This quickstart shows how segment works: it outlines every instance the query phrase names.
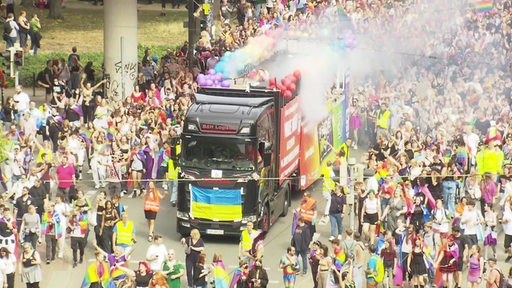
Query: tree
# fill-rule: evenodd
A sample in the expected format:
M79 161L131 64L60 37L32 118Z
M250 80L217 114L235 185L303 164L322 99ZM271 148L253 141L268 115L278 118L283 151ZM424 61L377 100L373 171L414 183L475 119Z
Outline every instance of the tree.
M62 13L61 0L49 0L49 18L54 19L61 19L62 17Z

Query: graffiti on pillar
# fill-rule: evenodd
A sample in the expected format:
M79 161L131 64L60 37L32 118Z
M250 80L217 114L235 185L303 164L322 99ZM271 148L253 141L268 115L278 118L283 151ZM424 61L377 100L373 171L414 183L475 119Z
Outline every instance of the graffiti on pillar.
M117 80L114 79L106 82L106 90L109 91L110 91L110 95L108 95L112 97L112 99L117 101L120 100L120 92L119 90L121 89L120 84Z
M118 62L114 64L115 69L115 73L119 74L124 73L126 77L133 81L136 79L137 73L137 63L135 62L122 63L121 61Z

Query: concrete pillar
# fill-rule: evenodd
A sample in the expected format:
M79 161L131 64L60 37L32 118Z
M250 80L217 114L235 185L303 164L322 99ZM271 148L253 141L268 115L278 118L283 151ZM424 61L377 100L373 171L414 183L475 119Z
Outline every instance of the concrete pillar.
M138 58L137 51L138 42L137 23L137 0L109 0L104 2L104 41L105 77L108 81L105 86L106 88L106 96L115 101L120 101L130 96L136 83Z

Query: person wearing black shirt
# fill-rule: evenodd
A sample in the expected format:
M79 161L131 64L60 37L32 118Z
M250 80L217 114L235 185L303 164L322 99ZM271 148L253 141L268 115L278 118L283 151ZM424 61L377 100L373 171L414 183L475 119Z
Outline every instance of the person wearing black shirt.
M44 211L44 200L49 198L48 197L48 190L47 192L45 186L42 185L42 183L41 179L36 179L33 186L29 189L29 194L32 198L33 200L33 204L36 208L37 213L38 213L42 220L42 215Z
M207 283L206 277L210 272L210 271L206 264L206 254L204 253L200 253L198 261L194 268L194 287L206 287Z
M343 230L343 217L345 214L345 210L346 198L342 186L337 186L333 193L331 195L331 199L329 211L329 217L331 224L331 234L330 241L336 237L341 237Z
M469 249L468 244L466 239L460 232L460 228L456 226L452 228L452 232L454 237L454 241L457 245L459 250L457 265L458 265L458 268L456 273L454 273L455 279L454 279L457 285L457 287L461 287L462 277L462 273L464 262L464 260L468 260L468 256L466 255L469 251Z
M33 204L33 200L32 198L29 194L29 189L28 187L24 187L22 191L22 196L21 196L15 200L14 208L14 212L16 219L16 226L18 230L18 234L21 226L23 215L28 212L28 207Z
M268 284L268 276L265 269L263 268L261 259L260 259L256 261L255 260L254 267L249 271L248 276L248 282L250 283L250 287L253 287L266 288Z

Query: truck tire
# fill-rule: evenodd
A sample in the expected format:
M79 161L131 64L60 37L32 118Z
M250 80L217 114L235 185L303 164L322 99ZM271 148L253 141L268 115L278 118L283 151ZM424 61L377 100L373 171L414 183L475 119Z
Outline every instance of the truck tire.
M267 203L264 207L261 219L260 228L263 231L268 232L270 227L270 210L268 205Z
M290 194L289 190L290 189L286 188L284 193L283 210L280 216L282 217L286 217L288 213Z

